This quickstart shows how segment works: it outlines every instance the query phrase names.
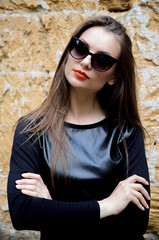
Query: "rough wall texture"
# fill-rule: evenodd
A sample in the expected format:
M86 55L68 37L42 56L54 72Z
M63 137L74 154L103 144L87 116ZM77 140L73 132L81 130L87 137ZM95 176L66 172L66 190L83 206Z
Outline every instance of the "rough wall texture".
M0 239L39 239L38 234L25 232L17 232L13 229L11 224L8 210L6 190L8 172L13 133L13 127L18 118L28 111L39 105L46 97L58 60L71 34L80 21L89 16L107 14L117 19L125 25L133 42L133 49L135 57L137 63L139 103L142 121L150 136L146 140L146 152L150 171L152 195L150 221L147 235L149 239L159 239L159 207L159 0L101 0L33 0L0 0Z

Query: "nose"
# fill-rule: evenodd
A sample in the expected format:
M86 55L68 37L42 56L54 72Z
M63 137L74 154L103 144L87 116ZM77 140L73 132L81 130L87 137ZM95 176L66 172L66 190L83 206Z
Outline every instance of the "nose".
M80 63L85 69L89 69L90 70L92 66L91 65L91 55L87 55L83 60L82 59Z

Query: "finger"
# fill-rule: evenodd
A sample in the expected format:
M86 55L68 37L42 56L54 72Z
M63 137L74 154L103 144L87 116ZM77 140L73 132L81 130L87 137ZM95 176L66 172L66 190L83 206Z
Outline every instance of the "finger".
M132 176L126 179L126 181L131 183L132 182L139 182L145 185L149 185L148 181L144 178L140 176L136 175L132 175Z
M149 207L145 199L141 193L136 191L134 191L133 194L140 202L144 208L149 209Z
M36 184L36 180L32 179L22 179L20 180L16 180L16 184L19 185L29 185L27 184L31 185L35 185Z
M26 179L26 178L29 179L33 179L37 181L38 182L43 184L43 181L40 175L39 174L31 173L24 173L23 172L22 177ZM35 184L36 184L36 183L35 182Z
M37 186L36 188L34 185L16 185L16 188L19 190L30 190L36 192L38 192Z
M33 197L39 197L40 195L36 192L29 190L24 189L20 191L25 195Z
M24 178L37 179L37 180L42 178L40 176L39 174L31 173L23 173L22 176Z
M136 183L132 185L132 188L136 190L137 191L141 192L144 197L148 200L150 200L150 198L149 194L146 190L141 184Z
M144 211L145 209L139 200L134 196L132 199L132 201L140 210Z

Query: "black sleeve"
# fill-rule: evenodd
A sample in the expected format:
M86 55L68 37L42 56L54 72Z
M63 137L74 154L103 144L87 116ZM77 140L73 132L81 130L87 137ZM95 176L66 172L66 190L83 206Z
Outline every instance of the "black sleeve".
M144 142L141 130L139 127L135 127L134 126L133 131L129 131L128 127L125 136L126 141L128 150L128 177L129 177L135 174L145 178L150 184L149 177L149 175L147 162L145 154ZM143 235L146 232L149 218L149 209L145 209L145 211L141 211L137 206L132 203L131 202L128 206L117 218L118 221L122 221L124 229L130 233L131 232L135 233L139 235ZM145 188L148 192L150 195L150 185L148 186L144 185ZM150 201L147 201L147 202L150 207Z
M46 227L50 226L51 222L58 218L70 218L73 220L74 218L89 219L94 219L98 220L100 215L100 210L97 201L73 202L62 202L53 200L49 200L42 198L37 198L24 195L20 191L16 189L15 185L15 181L22 178L21 174L25 172L29 172L41 174L40 160L42 156L42 151L39 145L39 141L35 141L35 136L28 140L28 135L22 134L20 132L22 127L19 123L15 132L12 150L10 164L10 170L8 180L8 184L7 188L9 209L13 226L18 230L26 229L31 230L41 230Z

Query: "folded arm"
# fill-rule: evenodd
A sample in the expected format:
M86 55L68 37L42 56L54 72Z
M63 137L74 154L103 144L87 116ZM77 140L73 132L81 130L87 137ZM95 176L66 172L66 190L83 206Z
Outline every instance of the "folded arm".
M52 200L48 190L45 187L41 177L39 179L39 175L41 175L42 169L41 165L42 157L42 150L39 145L38 141L35 142L35 137L27 141L28 136L20 133L21 128L18 126L15 132L14 140L12 150L10 165L10 170L8 180L8 187L7 185L9 209L12 221L14 227L19 230L23 229L34 230L41 230L46 227L48 227L55 219L60 218L71 218L72 220L77 218L94 219L99 219L99 204L95 201L73 202L64 202ZM43 191L44 195L40 192L38 187L34 192L33 190L31 194L22 193L21 189L16 187L17 181L21 179L26 180L33 180L30 185L35 185L35 179L27 178L29 176L25 173L31 173L35 175L33 176L38 176L38 181L36 178L36 183L40 182L40 189L43 184ZM38 196L31 196L32 193L37 191L38 188ZM22 189L25 190L29 189Z

